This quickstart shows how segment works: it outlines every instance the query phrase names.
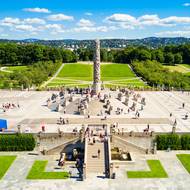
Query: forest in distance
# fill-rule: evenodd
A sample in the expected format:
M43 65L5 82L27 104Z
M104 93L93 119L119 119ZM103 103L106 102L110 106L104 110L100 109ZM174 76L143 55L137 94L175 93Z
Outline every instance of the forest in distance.
M68 49L47 46L35 44L26 44L4 43L0 43L0 67L11 66L28 66L27 71L19 71L11 74L0 72L1 86L7 86L8 82L6 81L12 81L11 86L23 85L24 87L35 84L37 86L41 85L45 81L54 74L61 64L62 63L73 63L83 61L93 61L94 50L89 48L82 48L72 51ZM139 47L132 46L122 49L101 49L101 62L107 62L129 64L131 65L135 73L143 78L151 86L163 85L168 88L170 87L186 89L190 89L190 76L177 72L171 72L162 65L190 64L190 44L185 44L183 45L171 45L154 49L143 46L137 46Z

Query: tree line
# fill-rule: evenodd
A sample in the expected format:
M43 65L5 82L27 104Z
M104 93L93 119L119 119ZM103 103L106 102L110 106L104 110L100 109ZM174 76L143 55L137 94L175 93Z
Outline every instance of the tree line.
M94 53L94 48L80 48L76 50L72 51L67 49L62 48L58 48L47 46L35 44L26 44L4 43L0 43L0 65L31 65L37 62L42 61L51 61L55 63L57 61L61 61L65 63L81 61L93 61ZM182 64L180 63L190 64L190 44L185 44L183 45L173 45L152 49L144 46L140 46L136 47L134 46L128 47L124 49L101 49L101 61L104 62L127 63L131 63L136 60L139 61L154 60L160 63L169 65Z
M42 62L38 62L30 66L28 66L26 70L21 70L16 72L10 73L0 72L0 82L1 88L18 88L23 87L24 89L32 87L34 85L36 86L34 87L39 87L43 82L48 80L48 77L52 77L53 75L58 69L61 65L61 62L57 62L53 63L52 61L46 61Z
M135 61L131 64L136 74L141 77L151 86L159 87L162 88L162 87L167 90L173 88L171 87L178 89L190 90L190 81L189 77L181 73L177 72L171 72L166 68L164 68L162 64L155 61L151 61L150 60L146 61Z
M0 65L31 65L40 61L52 61L54 64L56 61L69 62L76 62L77 60L76 53L75 55L72 51L61 48L56 48L47 46L31 44L24 45L11 43L1 43L0 46Z
M184 63L186 64L190 64L190 44L185 44L187 45L172 45L159 48L155 49L151 49L147 47L142 46L136 47L128 47L124 49L110 49L112 50L106 49L101 49L101 61L105 62L126 63L131 63L136 60L140 61L153 60L154 60L163 64L170 65L180 64ZM85 61L92 61L93 59L93 49L79 49L74 52L78 56L78 60Z

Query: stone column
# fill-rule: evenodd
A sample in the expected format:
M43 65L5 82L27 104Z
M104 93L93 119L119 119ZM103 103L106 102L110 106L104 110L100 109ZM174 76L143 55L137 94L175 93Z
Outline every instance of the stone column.
M97 94L101 91L101 87L100 74L100 42L101 41L97 40L95 42L95 47L94 62L94 74L93 79L94 77L93 85L93 89L95 94Z

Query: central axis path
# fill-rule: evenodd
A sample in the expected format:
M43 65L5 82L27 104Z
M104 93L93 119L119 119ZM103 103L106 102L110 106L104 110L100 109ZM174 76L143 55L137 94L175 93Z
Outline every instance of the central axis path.
M102 142L97 142L93 144L88 144L87 147L87 176L90 173L96 173L100 175L103 175L105 172L105 158L104 147L104 143ZM99 153L98 155L98 151L99 149Z

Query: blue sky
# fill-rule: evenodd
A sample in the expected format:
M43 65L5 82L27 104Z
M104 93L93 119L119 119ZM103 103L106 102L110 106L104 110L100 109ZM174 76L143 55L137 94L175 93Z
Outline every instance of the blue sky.
M129 39L136 38L141 38L153 36L166 37L172 37L179 36L190 37L190 0L110 0L30 0L26 1L20 0L7 0L0 3L0 38L19 39L31 38L50 39L83 39L106 38L125 38Z

